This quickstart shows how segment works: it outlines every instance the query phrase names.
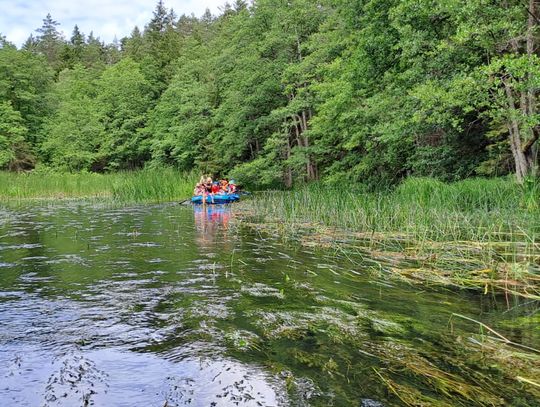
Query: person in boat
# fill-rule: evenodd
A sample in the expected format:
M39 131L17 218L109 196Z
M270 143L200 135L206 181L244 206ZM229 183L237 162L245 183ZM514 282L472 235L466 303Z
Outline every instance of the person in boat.
M204 187L205 187L207 195L208 194L212 194L212 190L213 182L211 177L207 177L204 183Z
M229 184L228 182L228 187L229 191L227 191L231 194L233 194L237 192L237 188L234 180L230 180Z
M197 183L193 192L193 195L196 196L203 196L205 193L206 189L204 186L204 184L199 182L200 183Z
M220 193L223 194L228 194L229 192L229 183L227 179L222 179L220 182Z
M220 192L220 188L219 181L218 183L217 181L212 184L211 191L212 194L218 194Z

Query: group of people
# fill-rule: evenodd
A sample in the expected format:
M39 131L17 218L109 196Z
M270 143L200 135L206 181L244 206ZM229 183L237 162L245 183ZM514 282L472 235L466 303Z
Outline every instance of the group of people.
M236 193L237 189L236 185L234 180L229 180L225 178L219 181L213 181L211 177L201 177L200 181L196 185L193 193L195 197L196 196L203 196L221 194L231 194Z

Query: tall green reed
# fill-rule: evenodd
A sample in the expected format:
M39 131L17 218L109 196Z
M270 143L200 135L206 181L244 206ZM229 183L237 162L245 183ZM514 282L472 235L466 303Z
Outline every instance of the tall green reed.
M108 174L86 173L59 173L41 172L23 173L19 174L4 172L0 172L0 200L27 199L91 198L106 198L128 202L161 202L186 199L191 196L192 190L196 180L196 175L177 171L172 169L154 169L129 172L121 172Z
M192 195L193 188L198 179L196 173L185 173L170 169L161 169L159 170L148 170L131 173L124 173L122 177L116 180L112 185L112 195L115 200L122 201L143 202L147 201L158 202L163 202L186 199Z
M348 229L357 232L392 232L435 240L445 239L458 240L508 240L510 235L522 235L524 232L536 237L540 228L540 209L533 205L523 206L524 190L508 179L471 179L449 184L426 178L410 178L392 191L368 192L337 187L328 187L320 183L307 185L288 192L270 191L259 193L254 201L250 203L256 213L290 223L301 222L311 222Z

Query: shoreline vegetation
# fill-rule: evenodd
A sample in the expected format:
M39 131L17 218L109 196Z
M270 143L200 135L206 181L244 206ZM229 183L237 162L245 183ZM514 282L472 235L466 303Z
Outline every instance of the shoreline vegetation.
M235 207L242 224L314 247L331 247L341 256L369 258L373 265L369 271L375 273L388 273L411 283L481 290L485 293L502 293L507 296L516 295L536 300L540 299L540 186L534 182L519 185L508 178L484 179L479 178L447 183L428 178L409 178L393 190L368 191L360 185L350 189L316 183L307 184L288 191L261 191ZM36 199L107 199L122 203L167 202L183 200L190 197L198 175L169 169L107 174L84 173L70 174L39 172L23 174L0 172L0 201Z
M0 201L11 201L33 199L81 199L104 198L126 203L141 202L167 202L186 199L192 195L193 186L198 179L196 175L171 169L160 169L129 172L122 172L101 174L97 173L54 173L44 172L18 173L0 172Z
M245 224L257 229L297 241L306 246L333 248L338 255L367 259L374 263L370 271L374 273L389 273L411 283L481 290L485 294L491 293L520 296L536 300L540 299L540 190L535 183L520 187L508 179L472 179L448 184L431 179L410 178L392 191L376 192L354 191L324 187L319 184L312 184L289 192L279 191L267 191L259 193L253 199L240 204Z

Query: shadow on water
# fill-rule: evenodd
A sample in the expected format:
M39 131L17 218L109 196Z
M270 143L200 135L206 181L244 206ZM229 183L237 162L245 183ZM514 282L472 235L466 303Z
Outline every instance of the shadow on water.
M368 259L348 259L328 249L305 249L243 226L235 220L234 206L179 207L174 205L140 206L118 208L74 201L55 205L34 204L0 210L0 405L26 406L237 406L367 406L414 405L535 405L537 393L515 380L514 371L498 364L499 358L513 357L517 369L522 361L467 321L451 318L453 312L481 320L518 342L539 347L537 303L516 301L510 311L499 298L440 290L424 290L395 282L383 273L374 272ZM536 360L526 359L532 369Z

